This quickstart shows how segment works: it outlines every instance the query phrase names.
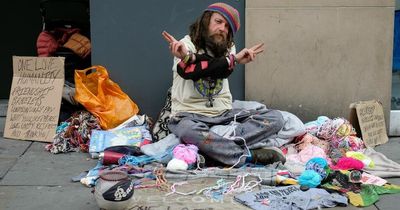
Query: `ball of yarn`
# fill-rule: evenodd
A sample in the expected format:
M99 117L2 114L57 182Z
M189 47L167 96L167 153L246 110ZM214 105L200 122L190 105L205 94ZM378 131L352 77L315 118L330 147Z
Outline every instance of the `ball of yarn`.
M184 161L188 164L192 164L196 162L197 158L198 149L197 146L189 144L190 145L178 144L173 150L173 157Z
M351 157L358 160L362 161L366 167L373 168L374 168L375 165L373 160L367 156L360 152L353 151L350 151L346 152L346 157Z
M179 159L173 158L172 160L168 162L167 167L168 170L187 170L188 168L188 164L184 161Z
M298 181L301 186L307 186L311 188L314 188L320 185L322 177L321 179L321 177L318 173L313 170L306 170L298 177Z
M322 180L326 178L329 173L329 169L327 160L323 158L319 157L316 157L311 159L306 163L305 168L305 170L312 170L316 172L320 175Z
M342 157L337 161L336 165L330 167L335 170L353 170L351 169L361 170L364 168L364 164L362 161L349 157Z

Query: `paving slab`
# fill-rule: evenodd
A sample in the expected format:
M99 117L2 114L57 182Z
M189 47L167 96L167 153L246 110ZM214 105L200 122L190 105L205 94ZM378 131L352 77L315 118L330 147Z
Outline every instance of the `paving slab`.
M400 198L399 194L386 194L380 196L379 201L376 202L375 205L379 210L396 210L400 209Z
M45 151L44 147L47 143L34 142L28 150L8 172L0 183L0 185L16 185L20 186L23 185L30 186L28 185L43 186L55 186L60 185L65 186L71 183L71 178L79 174L92 168L97 164L97 160L90 159L88 153L72 152L73 153L59 154L56 155L49 152Z
M350 204L346 207L338 207L328 208L324 208L322 209L331 210L391 210L389 209L379 209L375 206L373 205L366 207L356 207Z
M20 140L8 139L1 137L0 138L0 157L20 157L32 143L31 141Z
M27 149L31 144L32 142L28 141L24 141L5 139L2 137L0 137L0 181L4 177L7 172L12 168L19 158Z
M52 187L40 186L0 186L0 210L45 210L49 209L70 210L88 210L99 209L92 193L90 188L83 187L80 183L76 183L66 186L56 186Z
M388 142L384 144L376 146L374 149L379 152L383 153L387 157L392 160L398 163L400 163L400 157L399 153L400 149L400 137L391 137Z
M5 117L7 113L8 103L8 99L0 99L0 117Z
M1 117L0 115L0 136L3 137L5 125L6 118L5 117Z
M18 158L6 157L0 157L0 179L1 181L6 174L14 165L17 162Z
M132 200L132 204L127 208L133 210L150 210L148 209L155 210L211 210L242 209L249 209L249 208L235 201L234 200L232 195L228 195L224 196L223 200L218 201L210 199L201 194L197 195L192 195L186 196L182 195L174 194L167 196L166 195L167 192L154 188L147 188L145 189L136 189L134 193L134 197ZM215 185L218 179L210 178L200 179L191 180L186 184L176 187L176 190L180 192L186 193L190 192L194 190L199 190L211 186ZM177 182L181 182L178 180L170 180L170 183Z

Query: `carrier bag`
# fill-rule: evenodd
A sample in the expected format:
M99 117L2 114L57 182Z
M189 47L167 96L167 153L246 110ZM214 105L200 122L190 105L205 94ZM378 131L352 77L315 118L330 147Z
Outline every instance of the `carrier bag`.
M76 91L75 96L75 100L82 104L85 108L99 119L101 127L105 130L113 128L117 126L132 116L138 113L139 110L137 105L133 102L127 94L122 91L118 84L114 83L109 77L108 73L105 67L101 66L93 66L83 70L75 70L75 85Z

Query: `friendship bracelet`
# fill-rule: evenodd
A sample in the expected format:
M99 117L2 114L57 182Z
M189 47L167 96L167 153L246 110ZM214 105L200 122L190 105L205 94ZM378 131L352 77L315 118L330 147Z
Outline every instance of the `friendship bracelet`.
M235 54L231 54L228 56L229 60L229 69L233 69L237 62L236 59L237 58L233 55Z
M185 56L183 60L183 63L187 64L192 58L193 56L193 52L189 50L188 51Z

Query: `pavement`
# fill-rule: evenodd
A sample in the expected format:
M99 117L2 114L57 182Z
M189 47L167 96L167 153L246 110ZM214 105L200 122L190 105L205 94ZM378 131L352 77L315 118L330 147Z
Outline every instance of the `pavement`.
M0 210L43 210L52 209L63 210L72 209L76 210L95 209L99 209L90 188L86 187L78 182L72 182L71 178L79 174L92 168L96 165L97 160L91 159L87 153L76 152L64 154L59 154L55 155L45 151L44 147L47 143L8 139L3 138L3 133L5 121L4 115L0 120ZM136 210L170 210L174 209L183 210L248 209L250 209L234 201L231 196L225 196L223 200L218 202L210 200L201 195L185 196L175 195L165 196L165 193L153 188L137 190L134 193L134 199L129 209ZM373 205L365 208L357 208L350 205L347 207L336 207L331 209L339 209L396 210L400 209L400 194L394 194L390 195L381 195L380 200ZM400 163L400 137L391 137L389 141L385 144L377 146L376 150L383 153L389 158ZM180 188L180 191L187 192L194 188L198 189L215 184L216 179L204 179L200 180L190 181L190 184ZM400 185L400 178L391 178L387 180L391 183Z

